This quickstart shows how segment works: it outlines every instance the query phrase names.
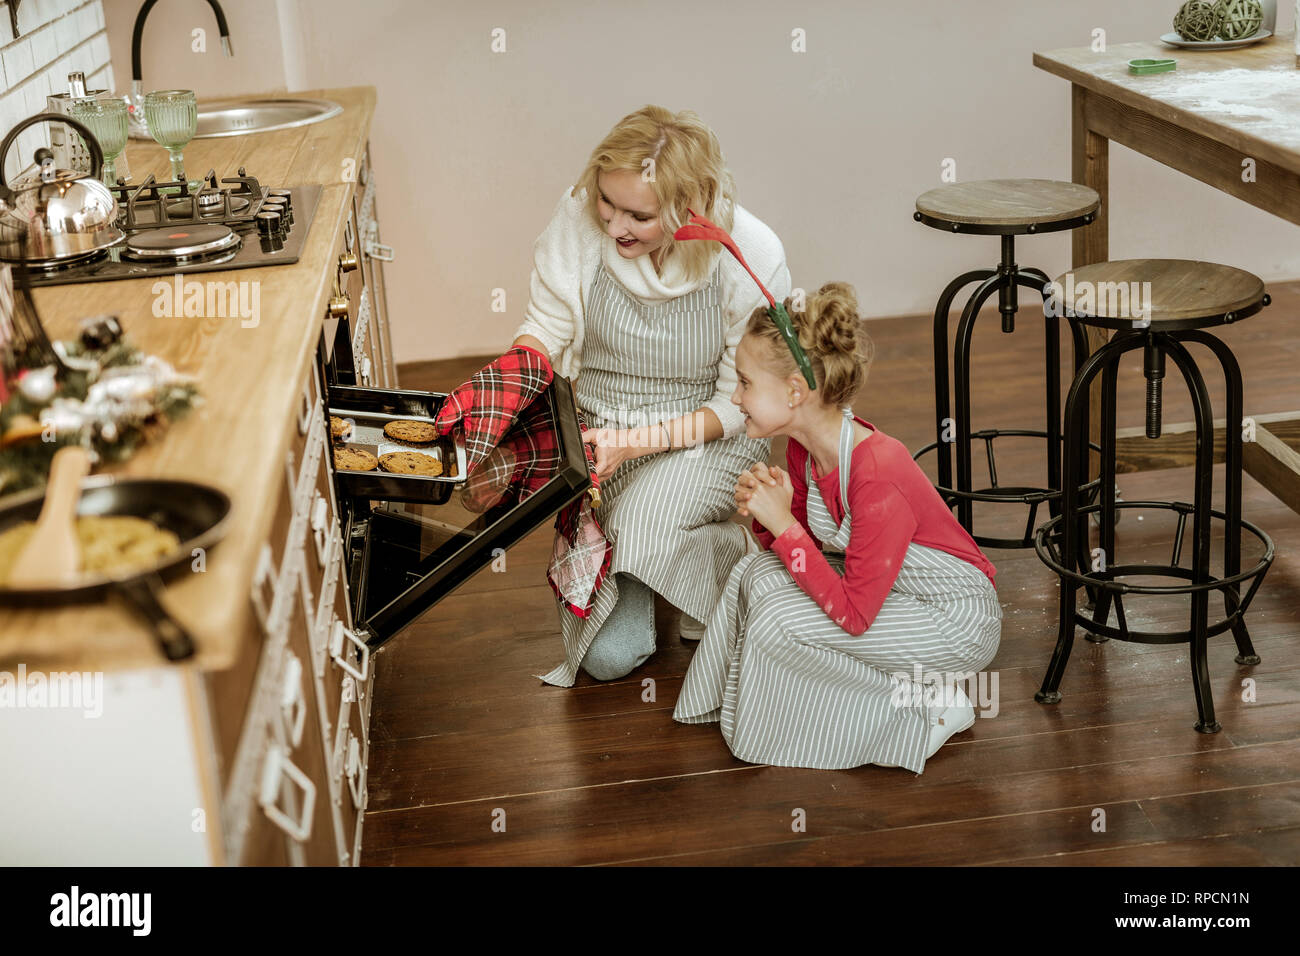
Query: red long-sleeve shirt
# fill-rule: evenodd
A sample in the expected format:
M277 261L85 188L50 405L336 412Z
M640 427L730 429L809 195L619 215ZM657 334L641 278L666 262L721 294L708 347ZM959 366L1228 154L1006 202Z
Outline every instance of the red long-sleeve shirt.
M751 524L762 547L778 553L801 589L811 596L834 622L850 634L860 635L870 627L895 581L910 541L938 549L969 562L994 581L995 569L954 516L903 444L856 415L855 419L873 430L871 435L857 444L852 454L848 489L851 530L843 577L830 566L808 524L805 467L809 452L793 438L787 442L786 460L794 491L791 511L797 522L776 538L755 520ZM845 513L840 501L839 467L820 477L813 460L812 473L831 518L839 524Z

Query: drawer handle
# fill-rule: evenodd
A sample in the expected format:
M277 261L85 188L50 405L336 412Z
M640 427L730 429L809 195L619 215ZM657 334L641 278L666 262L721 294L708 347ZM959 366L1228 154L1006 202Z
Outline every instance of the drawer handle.
M394 249L390 246L373 240L367 240L365 244L365 252L368 257L385 262L392 262L395 257Z
M286 652L284 683L281 698L281 710L284 718L286 734L292 748L297 748L301 743L303 735L307 710L302 687L302 667L298 658L290 652Z
M295 841L304 842L310 834L316 793L315 786L309 778L287 758L281 745L273 742L269 747L263 769L259 802L269 819ZM295 821L278 806L278 796L281 779L286 776L296 783L303 793L303 807L300 819Z
M319 565L323 568L327 562L329 539L329 501L317 491L313 490L314 498L310 518L310 524Z
M366 801L365 780L365 774L361 764L359 740L349 731L348 738L346 765L346 773L354 806L359 810L363 810Z
M253 577L252 600L257 618L264 632L270 633L270 622L271 608L266 601L265 588L273 581L275 574L273 553L269 544L264 543L259 553L257 566Z
M304 435L307 434L310 424L314 404L312 398L311 392L310 377L304 385L302 396L302 406L299 412L298 423L299 432Z
M333 776L338 777L342 775L345 764L344 758L346 751L345 744L350 718L351 706L355 701L355 683L353 677L345 675L341 683L341 698L335 742L331 754L331 767Z
M365 682L367 678L369 657L370 652L367 644L358 638L355 632L345 627L342 621L336 620L333 624L331 632L330 647L331 657L345 672L353 676L357 681ZM362 656L360 668L356 668L343 656L345 641L350 642L361 651Z

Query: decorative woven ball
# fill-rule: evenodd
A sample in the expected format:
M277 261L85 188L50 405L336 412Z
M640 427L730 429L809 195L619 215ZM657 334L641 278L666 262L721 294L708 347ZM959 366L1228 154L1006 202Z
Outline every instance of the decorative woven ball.
M1216 9L1220 17L1218 35L1225 40L1242 39L1253 36L1259 31L1263 21L1263 12L1260 0L1217 0Z
M1174 29L1182 39L1190 41L1211 41L1219 32L1221 14L1218 3L1208 0L1187 0L1179 10L1174 19L1173 24Z

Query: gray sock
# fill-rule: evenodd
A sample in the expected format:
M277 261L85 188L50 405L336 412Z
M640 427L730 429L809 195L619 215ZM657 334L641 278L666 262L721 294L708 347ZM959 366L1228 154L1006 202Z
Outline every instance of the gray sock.
M624 676L646 661L656 649L654 618L654 592L642 582L627 573L619 573L616 577L618 592L616 605L602 625L580 665L589 675L598 680L613 680Z

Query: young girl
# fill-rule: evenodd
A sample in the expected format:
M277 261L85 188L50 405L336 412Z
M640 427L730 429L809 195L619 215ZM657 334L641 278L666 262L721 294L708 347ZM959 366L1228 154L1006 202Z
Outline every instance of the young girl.
M953 734L973 724L974 708L954 682L989 665L999 644L1002 614L993 584L994 570L901 443L852 413L849 404L864 382L873 349L861 322L853 289L847 283L827 283L797 313L784 303L816 378L811 391L766 309L755 309L736 352L738 384L731 401L741 407L749 437L788 436L787 470L756 463L738 476L734 495L741 514L750 516L760 545L736 564L684 680L673 718L684 723L720 722L724 737L735 757L755 763L831 769L874 763L922 772L926 760Z

